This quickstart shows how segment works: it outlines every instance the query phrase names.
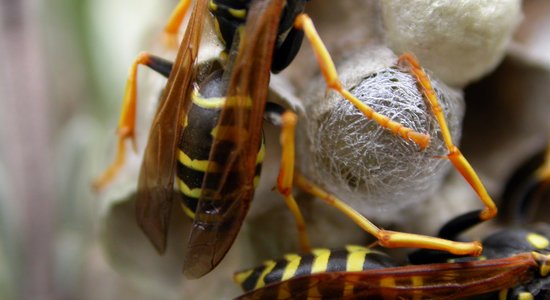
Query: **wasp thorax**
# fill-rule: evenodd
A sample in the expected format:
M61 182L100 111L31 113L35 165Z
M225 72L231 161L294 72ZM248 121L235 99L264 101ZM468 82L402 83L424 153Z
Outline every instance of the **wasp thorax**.
M300 150L301 169L310 177L366 215L373 215L382 210L395 210L421 201L434 192L441 182L450 165L447 160L436 157L446 155L447 151L441 137L439 126L428 104L420 91L415 78L404 68L393 66L360 76L356 84L348 85L351 80L344 79L344 83L355 96L378 112L418 132L429 134L432 141L428 148L422 150L414 143L399 137L366 117L349 102L336 95L324 98L321 104L318 99L309 101L306 105L306 115L301 125L301 133L306 136L297 139L307 145ZM434 87L444 112L455 143L459 141L463 112L463 100L461 94L451 89L432 78ZM345 78L346 68L341 68L342 77Z

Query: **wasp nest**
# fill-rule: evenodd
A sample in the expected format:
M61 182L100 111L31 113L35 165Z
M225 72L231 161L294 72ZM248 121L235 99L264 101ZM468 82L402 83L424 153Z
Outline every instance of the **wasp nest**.
M413 142L396 136L373 121L368 119L350 103L336 94L326 98L318 94L309 98L306 104L306 114L300 124L301 135L298 139L302 144L299 160L304 173L364 214L373 215L381 209L386 210L398 209L423 200L439 186L449 165L447 160L437 157L447 155L447 150L442 140L439 126L426 100L421 93L416 80L406 68L395 66L395 57L391 58L384 49L368 53L385 56L387 62L393 61L393 65L381 68L380 64L374 63L369 65L380 68L376 71L364 69L348 72L346 68L356 68L356 64L341 68L343 74L354 74L343 79L344 83L355 96L378 112L418 132L429 134L432 138L430 146L422 150ZM460 139L461 123L464 109L462 95L432 78L432 82L445 115L455 143ZM374 59L372 55L364 55L364 58ZM357 61L358 57L353 57L351 61Z

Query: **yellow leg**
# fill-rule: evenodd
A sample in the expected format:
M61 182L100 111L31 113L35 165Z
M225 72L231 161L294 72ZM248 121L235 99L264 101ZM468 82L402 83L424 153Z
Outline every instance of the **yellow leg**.
M280 140L282 148L282 153L281 164L279 174L277 181L277 189L283 196L287 205L294 216L298 230L300 246L304 252L311 252L311 247L307 236L305 222L300 210L292 194L292 190L295 158L295 128L297 120L297 116L293 112L287 111L282 116L282 126Z
M380 229L358 212L339 199L325 191L304 177L301 173L296 172L294 176L295 184L300 188L324 201L329 205L339 210L356 223L360 227L367 232L377 238L379 245L388 248L417 248L439 250L446 251L453 254L460 255L469 255L476 256L481 255L482 247L480 242L472 242L468 243L451 241L439 238L421 235L391 231Z
M137 151L137 146L135 136L136 104L137 78L137 69L138 65L147 65L150 61L150 55L146 53L140 53L133 63L130 69L126 85L118 127L117 131L118 139L116 155L114 162L108 167L100 177L95 180L93 184L94 188L98 190L104 187L113 180L124 164L126 150L125 143L127 139L131 140L134 151Z
M181 0L172 13L164 29L164 43L170 48L176 49L178 47L178 43L177 38L179 29L188 10L192 1L190 0Z
M484 186L476 173L457 147L453 144L451 135L447 125L443 111L439 104L436 94L426 74L415 57L409 53L405 53L400 57L399 62L408 65L412 73L416 78L423 93L431 107L433 113L441 129L444 141L448 149L449 153L447 157L471 186L478 195L485 207L480 214L481 220L487 220L495 217L497 213L497 209L495 204L487 192Z
M405 139L409 139L418 144L421 149L425 148L429 145L430 139L428 135L416 132L411 129L391 120L387 117L376 112L370 107L358 99L343 87L339 79L336 69L328 51L319 36L310 18L306 14L301 14L296 18L295 27L304 31L306 36L311 44L328 87L338 92L355 106L368 118L373 120L383 127L388 129L395 134Z

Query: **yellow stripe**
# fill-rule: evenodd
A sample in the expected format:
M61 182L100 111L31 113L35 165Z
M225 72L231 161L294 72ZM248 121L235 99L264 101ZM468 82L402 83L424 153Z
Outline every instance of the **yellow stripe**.
M387 287L394 288L395 286L395 282L394 278L390 277L386 277L386 278L381 279L380 283L380 287Z
M346 251L351 252L349 253L356 252L363 252L370 253L373 251L368 248L362 246L354 245L346 245Z
M206 172L207 170L211 172L220 172L221 168L216 162L212 162L208 160L196 160L192 159L185 153L181 150L179 150L178 156L178 160L185 166L191 169L199 171Z
M253 185L255 189L258 185L260 181L260 176L255 176L253 180Z
M252 101L250 97L246 96L233 96L231 97L227 97L228 101L227 100L228 105L234 106L251 107L252 107Z
M350 298L353 294L354 286L355 285L348 282L345 282L344 285L343 293L342 293L343 298Z
M326 271L328 264L328 262L331 251L327 249L315 249L312 251L315 256L314 260L313 260L311 272L312 274Z
M547 260L545 264L544 265L540 267L540 272L541 276L545 277L549 275L547 274L550 274L550 261Z
M187 115L184 115L182 118L182 126L184 130L188 125L188 119Z
M486 257L482 255L477 257L476 258L477 261L482 261L487 260L487 257ZM449 263L453 263L460 262L460 259L448 259L447 262Z
M232 16L238 19L244 20L246 17L246 10L244 9L237 9L229 8L228 11Z
M260 149L257 156L256 163L257 165L262 163L264 159L265 155L265 144L262 140Z
M222 126L216 125L211 131L211 136L216 139L221 128L227 132L228 132L228 136L230 141L232 141L236 142L236 139L242 138L247 140L248 136L248 131L244 128L239 127L235 126Z
M195 213L188 207L183 204L185 203L181 203L181 206L185 214L192 219L194 219L195 215Z
M423 281L422 277L418 276L413 276L412 279L412 283L413 287L420 287L423 285ZM422 299L422 296L421 291L415 291L413 298L413 300L417 300Z
M225 103L226 98L224 97L216 97L204 98L200 96L196 90L194 90L192 98L193 100L193 104L205 109L221 109Z
M307 298L308 299L323 299L321 294L320 293L318 288L319 284L319 280L314 278L311 278L309 284L310 288L308 289Z
M342 297L347 299L354 295L353 291L354 291L355 284L353 284L359 280L356 275L354 276L348 275L344 284L343 294Z
M500 300L505 300L507 299L508 289L502 289L499 293L498 295L499 299Z
M282 281L292 278L296 273L298 269L301 259L302 258L298 255L294 254L288 254L284 256L288 263L284 270L282 277Z
M209 10L212 12L213 12L217 11L218 7L216 3L215 4L214 0L210 0L208 6L209 6Z
M535 233L531 233L527 235L526 240L533 246L538 249L543 249L549 247L550 243L550 241L548 239L541 235Z
M252 269L244 271L235 273L233 277L234 283L235 281L238 285L242 285L242 283L248 279L253 272L254 270Z
M532 294L528 292L521 292L518 296L518 300L532 300L534 299L533 294Z
M264 281L267 274L268 274L272 271L276 264L276 262L272 260L268 261L267 260L264 264L264 269L261 274L258 278L256 285L254 289L257 289L262 287L265 286L265 281Z
M202 189L200 188L195 188L193 189L189 188L189 186L179 178L177 178L177 184L180 191L181 192L186 196L198 199L200 197Z
M362 248L352 248L350 252L350 248L347 247L347 248L349 252L347 259L346 266L346 271L362 271L363 267L366 257L370 251L368 249Z

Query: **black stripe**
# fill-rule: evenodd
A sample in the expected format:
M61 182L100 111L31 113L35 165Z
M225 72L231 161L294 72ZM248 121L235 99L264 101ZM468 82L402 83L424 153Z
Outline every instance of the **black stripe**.
M202 188L202 186L205 174L204 172L192 169L184 165L179 161L177 162L176 173L177 177L187 185L190 189L197 188ZM240 174L237 172L230 172L227 177L226 182L226 188L225 192L229 192L237 190L240 186ZM222 175L221 173L214 173L212 171L209 175L209 181L205 183L204 188L211 190L216 190L219 186ZM263 165L259 163L256 165L255 176L259 176Z
M211 134L212 130L216 125L219 118L220 109L206 109L196 105L195 103L192 103L187 118L187 125L183 130L181 139L178 147L192 159L197 160L208 160L213 141Z
M366 254L365 260L363 264L363 270L378 269L392 267L396 267L399 265L393 261L390 257L382 253L372 252L370 252Z
M286 267L287 267L288 263L289 262L285 259L280 259L278 260L277 260L274 269L265 276L264 281L266 285L270 283L279 282L282 280L282 277Z
M217 146L216 150L217 150L212 158L212 160L222 166L226 165L228 159L230 155L236 149L236 145L233 141L223 140L219 140L221 141L217 141Z
M330 251L330 253L327 265L327 272L337 272L346 271L347 267L347 263L349 256L349 252L345 249L339 249ZM329 286L331 287L323 288L319 285L319 293L324 297L328 299L338 299L342 297L344 289L345 284L342 280L342 282L334 282Z
M255 287L261 274L262 274L266 267L264 266L261 266L254 268L251 274L242 282L241 287L245 292L253 290Z
M190 189L197 188L201 188L205 173L204 172L192 169L184 165L179 161L177 162L176 173L177 177L187 185Z
M343 249L336 249L338 250L334 250L330 251L330 253L327 265L327 272L335 272L346 271L347 264L349 252L347 250Z
M315 255L311 254L310 255L306 255L302 256L298 267L294 276L295 277L311 274L312 270L312 265L314 260L314 256ZM298 283L288 282L288 288L290 291L295 290L303 290L303 286L302 286ZM298 300L303 299L307 299L307 294L305 295L300 295L300 297L298 297L292 298Z
M183 205L193 212L196 212L197 205L198 203L198 199L196 198L190 197L182 193L179 194L181 194L180 197Z

